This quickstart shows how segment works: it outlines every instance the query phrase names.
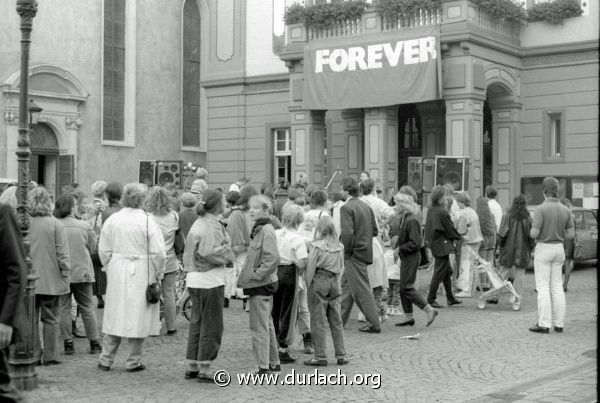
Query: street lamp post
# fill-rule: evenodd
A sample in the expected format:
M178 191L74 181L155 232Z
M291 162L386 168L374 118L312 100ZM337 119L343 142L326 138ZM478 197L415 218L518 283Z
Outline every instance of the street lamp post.
M35 371L36 358L34 351L34 337L38 337L37 332L37 323L35 315L35 282L37 278L33 269L30 254L30 246L27 236L29 232L30 222L27 207L27 196L29 184L29 177L30 143L29 136L30 132L31 114L41 112L41 110L28 111L28 92L29 52L31 40L32 23L37 11L37 0L16 0L16 10L20 17L21 43L20 101L19 106L19 124L17 146L18 177L17 210L18 222L25 241L26 262L28 273L28 278L25 293L25 308L27 315L27 328L23 330L23 341L10 349L9 362L11 369L11 377L18 388L26 390L37 388L37 375Z

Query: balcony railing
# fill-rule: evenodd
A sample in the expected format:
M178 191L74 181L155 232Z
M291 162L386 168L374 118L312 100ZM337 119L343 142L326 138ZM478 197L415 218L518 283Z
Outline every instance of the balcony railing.
M443 3L443 9L435 11L421 10L414 15L397 18L386 18L378 8L367 9L362 17L337 23L326 29L307 28L300 24L293 24L294 33L287 33L286 38L286 44L312 41L327 38L333 38L357 36L370 33L396 31L411 28L431 26L465 22L484 30L513 45L519 45L520 24L507 22L492 18L483 10L478 9L474 4L467 0L451 0Z

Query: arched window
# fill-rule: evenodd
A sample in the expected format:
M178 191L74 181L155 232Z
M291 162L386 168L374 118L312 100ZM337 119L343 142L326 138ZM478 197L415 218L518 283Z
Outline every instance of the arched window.
M183 60L182 115L182 146L200 147L200 60L201 38L201 25L200 12L196 0L186 0L183 9Z

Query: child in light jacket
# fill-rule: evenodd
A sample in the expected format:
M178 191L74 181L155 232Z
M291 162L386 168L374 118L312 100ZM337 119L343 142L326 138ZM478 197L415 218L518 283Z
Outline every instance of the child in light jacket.
M315 352L313 358L304 362L305 365L318 366L327 366L326 343L326 325L329 324L333 340L335 354L338 365L344 365L349 363L345 351L343 326L341 316L341 294L340 277L343 270L344 260L344 246L339 242L333 219L327 215L323 215L317 223L315 239L311 244L305 277L308 288L308 303L310 314L310 324Z

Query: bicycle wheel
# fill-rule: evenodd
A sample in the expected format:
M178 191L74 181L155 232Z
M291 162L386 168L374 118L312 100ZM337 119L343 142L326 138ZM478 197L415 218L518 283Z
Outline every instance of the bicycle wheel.
M192 303L191 298L188 294L185 298L182 305L182 312L184 317L189 321L191 320L192 312Z

